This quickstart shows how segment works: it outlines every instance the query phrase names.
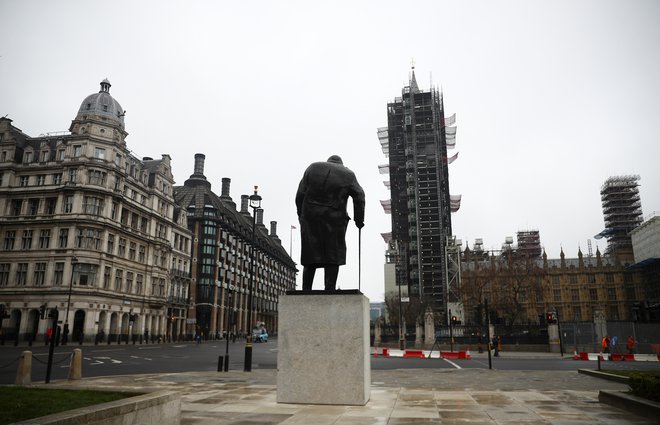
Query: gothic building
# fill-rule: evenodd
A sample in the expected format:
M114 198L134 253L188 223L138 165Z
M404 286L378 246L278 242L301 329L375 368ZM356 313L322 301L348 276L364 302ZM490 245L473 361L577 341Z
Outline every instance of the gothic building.
M389 174L389 181L384 183L390 188L391 199L381 202L387 213L391 213L392 232L383 235L388 243L388 262L396 264L394 273L396 285L405 287L410 295L422 298L438 312L446 312L448 304L460 301L451 297L450 283L452 279L446 247L452 240L451 213L457 211L460 205L460 196L452 197L449 192L449 165L457 156L447 157L447 150L454 147L456 131L454 116L446 118L442 95L437 89L421 90L418 86L413 68L408 85L403 88L401 95L387 105L388 126L377 130L384 154L389 157L389 162L379 167L382 174Z
M61 327L69 329L71 339L92 341L99 333L113 341L144 335L178 338L184 332L189 298L191 239L186 212L174 204L170 155L164 155L159 159L135 157L127 147L123 108L110 94L110 82L104 80L98 93L91 94L83 100L68 131L32 137L25 134L7 118L0 118L0 301L10 316L2 324L5 337L38 338L46 332L48 321L39 319L39 308L45 304L48 309L58 308Z
M277 315L279 294L295 289L296 265L283 248L277 233L277 222L270 221L270 233L263 223L263 210L256 209L256 217L252 216L248 208L248 195L242 195L239 211L230 195L230 178L222 178L221 195L217 196L212 190L212 186L204 174L205 154L196 154L193 174L182 185L174 188L175 201L187 215L188 225L193 234L192 259L191 311L188 318L194 329L205 337L229 332L248 332L257 324L265 326L269 332L277 332ZM254 264L251 254L252 234L255 223ZM252 324L248 323L248 307L251 303L252 309ZM253 269L253 280L250 285L250 273Z
M592 321L595 315L602 315L608 320L639 320L637 307L644 298L644 288L639 274L619 262L618 258L602 256L598 249L595 255L585 257L579 249L576 258L566 259L562 249L559 259L548 259L545 253L539 258L522 255L514 250L496 253L467 249L462 253L461 276L461 291L468 324L478 322L481 315L484 300L488 299L492 320L505 324L543 322L546 312L557 312L561 321Z

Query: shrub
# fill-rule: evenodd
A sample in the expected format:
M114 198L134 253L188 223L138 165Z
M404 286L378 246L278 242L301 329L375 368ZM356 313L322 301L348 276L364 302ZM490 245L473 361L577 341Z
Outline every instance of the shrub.
M640 397L655 401L660 402L660 376L656 376L645 374L631 374L629 381L629 385L633 394Z

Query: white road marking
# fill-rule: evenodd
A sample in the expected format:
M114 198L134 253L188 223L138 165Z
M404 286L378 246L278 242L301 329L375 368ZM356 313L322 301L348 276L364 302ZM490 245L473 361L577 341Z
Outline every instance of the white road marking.
M109 361L115 364L119 364L123 362L122 361L113 359L109 357L95 357L96 359L111 360Z
M446 359L442 359L447 362L453 366L458 369L462 369L459 365L453 362L452 361L445 358Z
M136 356L130 356L131 358L138 359L142 359L151 361L153 359L149 358Z

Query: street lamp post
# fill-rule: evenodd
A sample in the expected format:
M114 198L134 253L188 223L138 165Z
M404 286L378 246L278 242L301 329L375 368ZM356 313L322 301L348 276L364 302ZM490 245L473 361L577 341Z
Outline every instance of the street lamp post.
M71 260L72 267L71 276L68 294L66 314L65 316L64 331L65 338L67 338L69 333L68 324L69 313L72 290L74 279L74 275L75 267L78 261L77 257L73 256ZM66 343L66 339L62 338L65 340L62 342Z
M399 304L399 350L405 350L405 327L403 323L402 305L401 280L396 278L395 281L398 280L397 284L398 288ZM398 256L397 259L397 263L395 266L395 273L398 277L399 271L400 273L398 262Z
M246 340L244 363L244 371L248 372L251 371L252 363L252 303L253 297L254 263L255 234L256 226L256 217L258 209L260 209L262 197L257 194L258 186L254 186L254 194L249 197L249 204L253 211L253 222L251 243L250 256L250 276L248 284L248 301L247 328L248 332Z
M229 343L231 327L230 325L231 321L230 317L231 311L231 304L232 298L231 291L234 287L228 283L227 284L226 289L227 293L226 302L226 317L225 321L226 327L226 332L225 336L226 340L226 347L223 368L225 372L228 372L229 358L228 352L229 350Z

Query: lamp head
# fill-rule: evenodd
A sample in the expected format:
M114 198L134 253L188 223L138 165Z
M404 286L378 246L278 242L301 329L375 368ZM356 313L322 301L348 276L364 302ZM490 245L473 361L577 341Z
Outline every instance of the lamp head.
M251 208L256 209L257 209L261 207L261 203L262 197L258 195L257 190L258 192L258 186L254 186L254 194L249 197L249 203Z

